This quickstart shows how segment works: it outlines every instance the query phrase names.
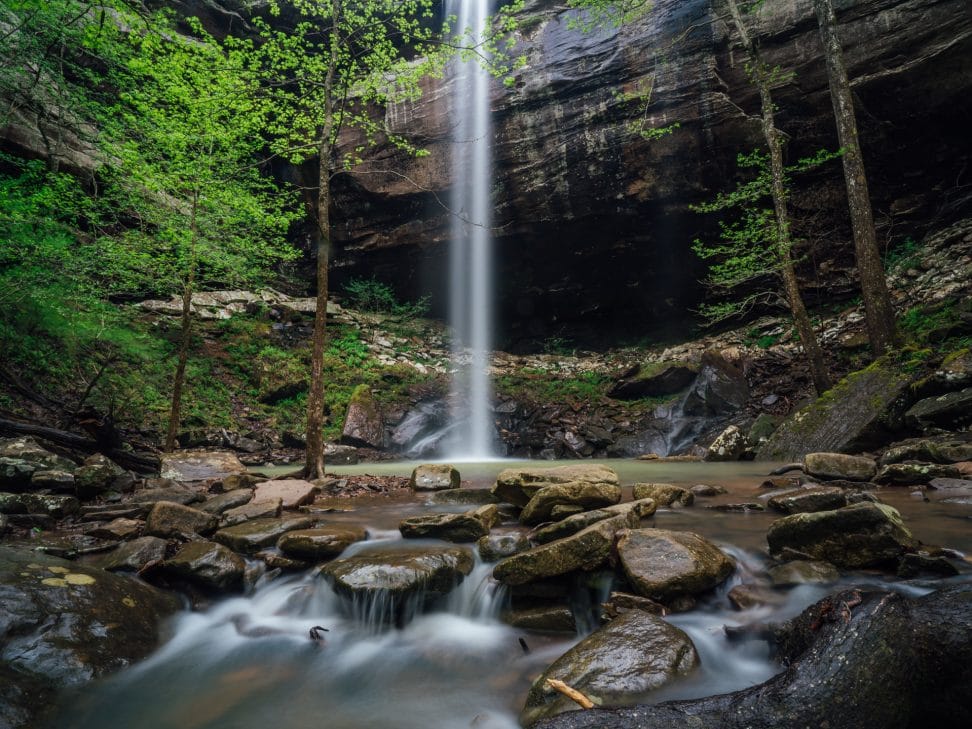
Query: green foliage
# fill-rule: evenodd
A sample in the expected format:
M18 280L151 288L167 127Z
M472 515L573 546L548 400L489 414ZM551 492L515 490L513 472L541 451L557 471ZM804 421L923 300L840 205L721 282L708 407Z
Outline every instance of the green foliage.
M903 313L899 319L898 326L910 341L917 343L940 342L946 340L954 326L959 322L960 316L954 302L947 302L939 306L931 307L924 307L918 306L910 308Z
M653 0L568 0L567 5L571 8L582 10L582 13L574 16L569 20L569 26L587 32L599 26L607 25L617 27L636 20L651 10L653 4Z
M427 316L430 306L430 296L424 296L415 302L399 302L390 286L374 278L364 279L355 278L351 280L343 287L350 300L352 307L363 311L389 314L401 317L414 318Z
M889 247L885 254L883 263L886 270L889 271L904 270L912 267L918 263L920 259L921 247L910 235Z

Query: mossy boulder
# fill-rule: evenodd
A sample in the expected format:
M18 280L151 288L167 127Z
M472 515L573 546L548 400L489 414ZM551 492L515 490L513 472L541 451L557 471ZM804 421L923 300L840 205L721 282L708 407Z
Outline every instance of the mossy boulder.
M622 493L619 485L604 482L594 483L580 481L576 482L549 485L537 490L523 509L519 518L524 525L533 525L568 515L573 512L588 510L616 504L620 501ZM567 510L557 507L572 507Z
M78 513L81 505L74 496L27 493L6 493L0 492L0 513L7 514L44 514L56 519L61 519Z
M788 417L757 451L756 460L773 461L792 461L814 452L835 452L848 453L869 450L887 443L901 427L901 416L911 403L912 376L901 369L896 361L887 357L878 360L867 368L849 375L815 401Z
M694 502L695 495L691 490L665 483L638 483L633 486L633 496L635 500L652 499L659 508L670 507L682 507L691 506Z
M155 503L148 515L145 528L146 535L165 538L180 537L195 534L206 536L212 534L218 526L218 517L191 507L167 501L160 501Z
M564 605L544 605L505 611L501 617L502 621L512 627L533 632L550 633L561 633L576 634L577 628L574 616L570 608Z
M86 499L93 498L110 489L128 485L129 491L135 480L122 468L106 457L100 454L95 454L87 459L81 467L77 468L74 472L75 489L79 498Z
M112 571L138 571L151 562L156 562L164 559L167 547L167 541L159 537L145 536L119 545L112 551L100 557L95 564L105 570Z
M162 566L163 571L206 590L217 592L235 591L242 588L246 563L241 557L221 544L205 541L196 541L184 544L171 559L165 560Z
M749 387L743 371L730 362L718 350L708 350L702 354L698 376L682 403L683 413L688 416L707 417L732 414L744 407L749 398Z
M838 453L830 453L818 452L806 454L803 459L803 470L812 477L828 480L843 480L867 482L873 478L877 469L877 465L873 459L861 456L854 456Z
M355 388L350 399L341 438L342 443L355 446L379 449L384 448L384 417L380 406L368 385L362 384Z
M239 553L246 554L252 554L265 547L276 545L279 538L288 532L310 528L315 525L315 519L307 517L291 517L289 518L267 518L255 519L217 531L213 537L214 540Z
M540 544L548 543L572 535L597 522L620 515L625 515L633 511L639 519L644 519L653 515L657 509L654 501L650 499L640 499L635 501L619 504L574 515L548 525L537 530L531 535L532 540Z
M837 487L813 487L815 488L799 489L772 497L767 501L767 505L775 511L785 514L805 513L838 509L849 504L853 493Z
M706 451L703 460L710 462L716 462L737 461L741 459L750 445L747 436L737 425L730 425L715 438Z
M884 485L907 485L926 484L937 478L956 479L961 478L961 473L958 468L950 464L922 463L895 463L884 466L880 469L874 479L878 483Z
M915 461L937 463L956 463L964 461L972 461L972 442L953 436L916 439L894 444L885 451L877 462L881 466L908 461Z
M648 397L658 397L676 394L687 388L695 379L698 373L698 365L689 362L677 361L666 361L639 366L636 371L617 381L607 393L608 397L623 400L635 400Z
M342 526L318 527L287 532L278 539L277 546L284 554L295 559L311 561L327 560L339 556L349 545L367 539L367 532L361 526Z
M487 535L498 519L496 504L489 504L465 513L439 513L410 517L400 521L399 530L405 539L431 538L460 543L477 541Z
M583 640L560 657L533 682L520 717L521 725L528 727L542 718L580 709L579 705L547 684L548 679L558 680L577 690L601 706L633 703L650 692L691 673L699 664L699 657L691 640L682 630L647 612L632 610L622 614Z
M482 505L500 503L499 499L495 496L490 488L451 488L430 493L426 502L433 505Z
M840 575L836 567L828 562L809 560L794 560L768 569L768 574L774 586L783 587L804 584L827 584L835 582L839 579Z
M770 553L775 556L789 550L816 560L828 561L839 567L848 569L883 566L896 562L901 555L916 548L917 542L905 526L898 511L884 504L862 503L830 511L796 514L779 519L770 526L767 537Z
M652 529L635 529L620 533L617 546L618 556L625 573L638 595L665 603L684 596L694 597L721 584L734 570L734 561L712 543L695 533Z
M914 404L904 415L906 423L915 428L926 429L942 428L948 430L959 430L972 424L972 386L961 390L923 399Z
M488 562L496 562L504 558L529 550L531 546L530 540L524 534L517 532L498 534L494 532L481 538L477 542L477 548L482 559Z
M620 486L620 480L616 472L606 466L599 464L572 464L572 465L548 468L514 468L501 471L491 492L501 501L520 507L525 507L535 493L546 486L578 482Z

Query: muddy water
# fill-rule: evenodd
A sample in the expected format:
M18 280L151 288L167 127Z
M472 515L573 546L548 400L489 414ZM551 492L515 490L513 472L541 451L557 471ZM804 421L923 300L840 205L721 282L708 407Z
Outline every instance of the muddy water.
M546 637L515 630L499 621L505 595L490 579L491 564L479 564L458 590L434 609L398 631L354 619L326 585L309 575L268 582L249 596L229 599L202 613L183 613L171 624L169 642L144 663L65 699L63 712L52 726L91 729L305 729L514 729L529 682L578 639L574 637ZM722 627L792 616L834 588L807 585L790 591L781 606L733 612L725 596L728 590L761 570L765 562L765 531L776 516L764 513L721 513L704 507L721 503L764 502L773 491L761 487L767 464L717 464L608 461L626 484L659 480L689 486L703 482L727 487L729 494L698 500L693 508L659 511L649 523L659 528L698 531L736 557L738 569L729 582L690 612L667 618L690 634L701 656L703 668L689 679L643 700L692 697L735 690L761 682L779 671L763 643L729 644ZM909 489L881 489L879 497L900 510L917 539L972 553L972 507L941 502L944 496L931 491L929 503L912 497ZM431 510L423 498L404 495L332 502L332 506L349 510L328 515L328 521L366 525L372 540L392 544L398 539L396 526L402 517ZM463 479L471 486L488 486L509 462L461 465ZM408 474L414 464L401 463L335 468L336 473ZM898 589L917 595L933 589L940 581L889 581ZM874 573L848 575L844 582L886 584L887 578ZM314 625L328 628L326 645L315 644L307 635ZM522 650L519 639L524 639L530 652Z

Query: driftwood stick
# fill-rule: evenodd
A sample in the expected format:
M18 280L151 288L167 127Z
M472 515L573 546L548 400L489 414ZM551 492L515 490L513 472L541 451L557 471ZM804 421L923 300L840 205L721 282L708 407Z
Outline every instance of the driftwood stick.
M544 683L569 698L585 709L592 709L595 705L589 698L579 691L569 686L562 681L548 678Z

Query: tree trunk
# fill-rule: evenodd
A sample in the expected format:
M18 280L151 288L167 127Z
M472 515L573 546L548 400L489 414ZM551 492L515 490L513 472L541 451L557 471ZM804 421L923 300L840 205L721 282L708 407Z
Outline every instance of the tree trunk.
M333 97L340 45L341 1L334 0L332 14L331 56L325 81L325 113L319 148L319 189L316 212L318 232L316 275L317 281L316 309L312 345L312 360L310 384L307 401L306 449L304 470L307 478L324 478L323 424L324 410L324 383L323 372L328 292L329 259L331 239L331 229L329 216L332 137L335 123Z
M787 302L810 367L812 380L817 393L821 394L830 388L831 382L824 358L800 292L793 261L784 167L782 155L782 137L775 125L774 106L768 78L757 49L749 34L735 0L729 0L730 13L750 60L753 80L760 94L763 133L770 153L770 166L772 181L772 196L776 221L776 243Z
M197 232L196 218L198 206L198 192L193 193L190 223L191 234L190 245L190 263L188 275L183 290L180 342L177 365L173 382L173 388L169 420L164 448L164 452L171 452L175 449L180 421L181 405L185 379L185 375L192 334L192 323L191 308L194 285L195 251Z
M843 163L856 257L865 310L867 331L873 355L880 356L896 344L894 313L875 233L866 175L859 140L852 95L841 46L836 30L837 22L831 0L814 0L828 71L831 96L840 144L843 151Z

